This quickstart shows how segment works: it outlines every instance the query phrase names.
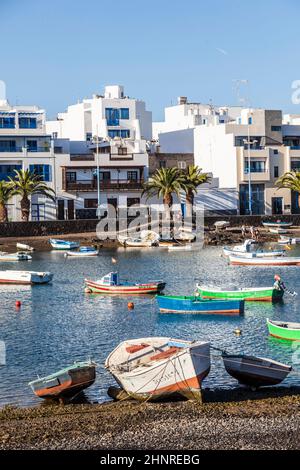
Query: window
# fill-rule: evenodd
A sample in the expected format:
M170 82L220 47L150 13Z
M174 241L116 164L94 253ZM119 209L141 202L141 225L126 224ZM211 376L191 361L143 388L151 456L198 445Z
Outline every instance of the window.
M118 147L118 155L127 155L127 148L125 147Z
M137 181L138 179L138 172L136 171L128 171L127 174L127 179L130 181Z
M13 170L20 170L22 169L22 165L0 165L0 180L8 180L8 177L12 177L12 179L15 175L15 171Z
M34 174L41 177L42 180L46 182L50 182L52 180L51 177L51 167L50 165L36 164L31 164L33 165L29 165L29 171Z
M178 161L178 168L181 169L186 169L186 162L184 161Z
M27 150L30 152L36 152L37 150L37 141L35 140L27 140L26 145L27 143Z
M16 152L16 141L14 140L4 140L0 141L0 152Z
M160 160L159 163L159 168L166 168L166 161Z
M281 126L277 126L273 125L275 126L271 126L271 131L276 132L280 132L282 128Z
M52 135L53 139L57 139L58 137L58 132L53 132Z
M140 198L127 198L127 207L129 207L135 205L139 205L140 203Z
M129 119L129 108L122 108L120 109L121 115L121 119Z
M279 167L278 166L274 166L274 177L277 178L279 177Z
M76 182L77 178L77 176L76 172L68 172L70 171L66 172L66 181L69 182Z
M266 171L265 162L263 161L251 161L250 164L250 171L254 173L261 173ZM248 160L245 160L244 164L245 170L244 168L244 173L249 173L249 171Z
M98 200L96 199L84 199L84 208L88 208L88 209L92 208L93 209L97 209L98 205Z
M0 128L4 128L9 129L15 128L15 118L13 117L0 117Z
M86 140L87 142L91 142L92 140L92 133L91 132L87 132L86 135Z
M105 181L106 181L110 180L110 171L100 171L100 180Z
M113 138L118 137L120 137L120 130L115 130L109 129L108 132L108 136L113 139Z
M294 160L295 161L291 161L291 170L295 170L299 171L300 169L300 161Z
M273 152L274 155L278 155L279 154L278 149L274 149Z
M119 109L111 108L105 108L105 116L107 121L107 125L110 126L118 126L119 124Z
M37 128L37 120L36 118L24 117L19 117L19 128L26 128L32 129Z
M130 136L130 130L124 129L126 130L121 130L121 137L124 138L129 138Z
M249 117L248 120L248 124L251 125L253 121L252 122L252 117Z

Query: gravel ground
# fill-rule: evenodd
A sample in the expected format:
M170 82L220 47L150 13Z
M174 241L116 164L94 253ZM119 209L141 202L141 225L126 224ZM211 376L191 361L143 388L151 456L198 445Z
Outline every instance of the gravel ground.
M25 409L10 407L3 408L0 412L0 449L94 449L199 449L300 449L300 395L296 394L278 393L274 398L262 398L262 392L256 392L250 401L245 394L240 401L231 401L215 402L220 397L216 394L207 395L203 406L191 402L151 403L122 402L92 405L43 406Z

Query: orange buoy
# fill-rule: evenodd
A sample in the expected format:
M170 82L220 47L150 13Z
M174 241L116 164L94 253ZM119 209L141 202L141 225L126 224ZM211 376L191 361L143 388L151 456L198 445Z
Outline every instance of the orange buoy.
M15 305L18 309L19 308L21 307L21 301L20 300L16 300Z
M128 309L131 309L129 310L134 309L134 303L132 302L128 302Z

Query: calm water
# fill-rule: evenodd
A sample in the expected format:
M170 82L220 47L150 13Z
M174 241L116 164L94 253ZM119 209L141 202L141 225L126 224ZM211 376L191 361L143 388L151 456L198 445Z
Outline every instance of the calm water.
M0 286L0 339L6 341L7 353L7 365L0 368L0 405L11 403L22 405L39 404L40 400L34 397L27 383L38 375L46 375L76 360L94 359L99 365L97 379L94 385L87 390L86 395L92 401L102 401L107 399L106 389L115 382L104 369L103 364L108 353L124 339L154 335L164 335L188 339L208 339L216 346L235 352L252 353L265 356L291 364L297 354L290 343L270 338L267 333L266 317L300 322L300 286L299 267L271 268L243 267L229 267L221 254L221 248L208 248L195 252L181 252L173 253L163 249L119 249L115 251L103 250L98 258L74 259L65 259L62 252L34 253L32 262L2 263L1 269L17 269L48 270L55 274L52 285L30 287L10 286ZM121 278L134 281L142 281L161 278L167 281L166 293L179 294L192 294L196 279L210 285L243 286L255 286L272 285L274 273L279 273L290 289L298 291L299 296L295 298L286 295L283 304L246 303L245 316L237 318L216 318L207 316L160 314L152 297L134 298L135 308L132 312L127 309L128 298L106 297L84 293L83 281L85 277L98 278L115 268L111 261L112 255L117 259ZM227 375L220 360L214 357L211 371L204 383L204 387L233 387L237 382ZM291 375L285 382L287 386L292 383L300 385L300 375ZM241 337L234 336L233 331L238 326L243 332ZM21 310L15 309L15 299L22 300ZM299 251L294 250L291 254L299 255Z

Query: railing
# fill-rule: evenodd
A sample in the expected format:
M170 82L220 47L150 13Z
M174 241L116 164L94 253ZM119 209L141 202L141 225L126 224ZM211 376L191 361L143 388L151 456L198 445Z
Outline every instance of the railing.
M293 150L300 150L300 146L290 146L290 149Z
M0 147L0 152L7 153L22 152L22 147L7 147L9 148L4 147Z
M139 179L141 180L120 180L122 179L116 180L113 179L109 180L100 180L100 191L107 190L127 190L142 189L143 184L145 180ZM97 191L97 178L92 180L86 180L68 181L64 180L63 189L69 191Z
M49 152L50 150L50 148L48 147L37 147L35 148L27 148L27 152Z
M253 173L266 173L267 171L267 169L265 168L259 168L253 169L252 167L250 171L251 175ZM244 174L248 174L249 173L249 169L247 168L244 169Z

